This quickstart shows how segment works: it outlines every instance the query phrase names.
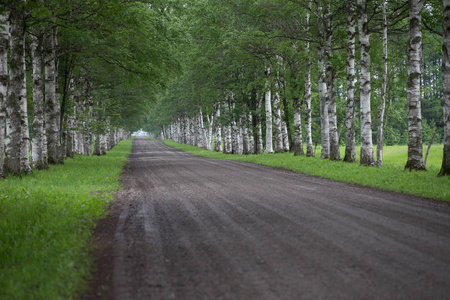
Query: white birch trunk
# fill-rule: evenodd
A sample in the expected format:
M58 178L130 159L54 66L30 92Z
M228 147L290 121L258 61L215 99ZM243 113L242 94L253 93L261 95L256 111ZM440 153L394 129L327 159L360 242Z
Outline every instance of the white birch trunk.
M242 145L243 149L242 154L249 154L249 140L247 122L246 117L247 119L246 114L242 114L244 115L241 115L240 120L242 136L242 140L243 144Z
M325 67L324 60L324 50L322 46L319 46L318 58L319 58L318 64L319 72L319 91L320 103L321 125L321 139L322 143L321 158L325 159L329 158L329 128L328 107L326 77Z
M303 148L302 126L301 119L301 105L300 100L298 96L293 96L292 100L293 104L294 120L294 156L302 156L305 154Z
M272 123L272 114L271 93L271 89L268 82L266 82L265 90L265 102L266 124L266 153L269 154L273 153L273 135L272 130L273 132ZM267 69L268 77L271 70Z
M387 25L386 8L387 0L383 0L382 5L383 32L382 41L383 52L382 59L383 68L382 75L382 84L381 89L380 102L377 117L378 126L377 127L377 136L376 159L376 163L378 167L382 167L383 157L384 135L384 122L385 106L385 102L387 87L387 61L388 57L387 39Z
M230 117L231 119L231 114L229 106L229 103L224 103L224 110L227 114L227 119L226 124L224 127L224 154L231 154L233 150L232 143L232 133L231 122Z
M35 169L43 169L47 167L44 163L43 150L44 122L44 79L43 64L42 41L42 36L39 37L31 36L32 43L30 44L32 60L33 72L32 76L33 82L33 121L32 158L32 164Z
M7 90L9 78L8 67L8 59L9 37L9 28L8 17L6 13L0 15L0 23L3 24L4 29L0 31L0 177L3 177L4 173L3 170L4 164L5 142L5 135L6 109Z
M422 30L421 26L422 22L421 12L424 0L409 0L409 29L408 52L408 77L407 88L408 110L408 158L405 168L411 170L424 170L425 166L423 165L422 134L421 97L421 92L420 87L421 83L422 63Z
M207 113L208 129L208 133L206 138L207 140L207 150L212 150L212 139L213 135L214 117L214 112L210 117Z
M275 83L275 91L273 101L273 124L274 122L273 132L275 143L275 153L280 153L284 152L283 142L281 118L281 106L280 97L278 89L279 88L278 83Z
M356 24L355 11L353 6L350 2L347 20L348 20L347 39L347 65L346 69L347 73L347 94L346 117L346 144L344 160L346 162L356 162L355 135L355 84L356 80L355 63L355 58Z
M370 43L368 26L367 13L366 14L367 6L366 0L358 0L357 2L359 14L358 21L358 27L360 46L361 58L360 62L361 66L360 93L360 112L361 134L361 147L360 164L363 165L373 166L374 162L372 136L371 107L371 77L370 68L371 64L370 59Z
M328 102L327 107L328 111L329 131L329 158L332 160L340 160L339 139L337 125L336 102L336 96L334 80L335 73L331 59L332 55L332 30L330 6L330 2L326 2L324 15L325 19L325 35L324 60L326 71L327 93L327 98Z
M256 116L256 153L259 154L263 154L264 152L263 140L261 119L262 102L264 95L264 93L258 90L257 95Z
M215 131L214 150L216 152L221 152L223 151L222 142L222 128L220 120L221 115L221 111L220 108L221 104L218 102L217 104L216 102L216 107L215 116L216 114Z
M55 49L56 45L55 41L56 37L56 30L55 30L45 36L44 48L45 54L45 110L46 130L47 140L48 162L50 164L55 164L60 163L61 156L60 149L61 145L60 140L60 104L59 97L57 97L57 91L56 78L57 74L56 69L56 51Z
M289 144L289 139L288 134L287 125L285 121L282 121L282 129L283 145L283 149L285 152L289 152L290 149Z
M443 76L443 109L444 131L444 139L443 158L442 165L441 169L439 173L440 176L450 176L450 0L443 0L443 28L444 30L443 47L442 76Z
M247 131L248 137L248 154L254 154L255 152L255 147L253 129L252 131L253 124L253 120L252 113L250 110L248 113L247 121L248 125L247 127L248 133Z
M312 97L311 92L311 61L309 57L310 55L310 43L307 41L305 44L306 59L305 66L306 67L305 74L305 88L304 92L305 114L305 131L306 153L306 157L313 157L314 155L313 145L312 138L312 116L311 101ZM310 30L310 15L308 10L306 13L306 31L309 32ZM311 1L309 4L309 8L313 7Z
M31 173L31 169L29 153L29 138L26 91L25 47L25 15L24 11L19 9L11 11L10 16L10 56L9 83L6 102L6 116L8 120L7 133L8 142L6 148L4 170L6 174L11 174L18 175Z
M232 153L235 154L239 154L240 150L239 142L239 128L238 128L235 116L235 106L233 102L232 107L232 119L231 123L232 133Z
M85 87L85 99L84 104L85 102L84 108L85 106L85 117L83 137L83 154L86 156L92 156L92 129L93 107L93 102L91 94L90 95L91 89L91 83L87 81L86 80Z

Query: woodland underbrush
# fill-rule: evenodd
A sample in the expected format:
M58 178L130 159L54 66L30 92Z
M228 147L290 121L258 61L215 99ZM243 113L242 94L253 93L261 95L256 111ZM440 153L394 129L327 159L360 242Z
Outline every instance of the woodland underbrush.
M383 168L359 166L359 158L360 148L356 148L357 158L357 163L349 163L320 159L320 146L317 147L316 157L295 156L291 153L252 155L245 155L225 154L211 151L188 145L179 144L171 140L164 140L164 143L172 147L200 156L217 159L225 159L250 162L263 165L287 169L296 172L330 179L343 182L367 186L402 193L409 194L442 201L450 201L450 177L437 177L442 163L443 145L433 145L428 156L427 171L408 171L404 169L407 159L407 146L384 146ZM344 158L345 147L341 147L341 157ZM424 153L428 150L424 147Z
M106 216L107 206L113 200L112 192L119 189L119 178L131 150L131 140L123 140L105 155L92 157L76 156L72 159L66 159L64 165L54 165L43 171L33 170L33 174L20 178L10 176L0 182L0 299L69 299L78 298L86 289L92 265L92 235L96 220Z

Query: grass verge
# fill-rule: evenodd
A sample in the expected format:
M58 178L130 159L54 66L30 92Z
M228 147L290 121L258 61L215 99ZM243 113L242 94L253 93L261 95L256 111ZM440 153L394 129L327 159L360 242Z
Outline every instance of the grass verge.
M407 146L384 146L384 159L382 168L359 166L359 156L356 163L347 163L320 159L320 149L318 149L316 158L300 156L295 157L292 153L254 155L238 155L218 153L192 146L179 144L171 140L164 140L164 143L172 147L200 156L217 159L225 159L250 162L263 165L282 168L305 174L326 178L338 181L356 184L413 195L444 201L450 201L450 177L437 177L442 161L442 145L432 147L428 160L428 172L404 171L407 155ZM341 152L342 158L346 148L342 147ZM361 152L357 148L357 153Z
M49 170L41 171L34 170L32 174L22 178L10 177L0 181L0 299L71 299L79 297L86 289L92 260L89 254L90 241L96 220L106 215L107 206L113 198L111 192L119 189L119 178L131 150L131 140L124 140L102 157L91 157L77 156L73 159L67 159L64 165L50 166Z

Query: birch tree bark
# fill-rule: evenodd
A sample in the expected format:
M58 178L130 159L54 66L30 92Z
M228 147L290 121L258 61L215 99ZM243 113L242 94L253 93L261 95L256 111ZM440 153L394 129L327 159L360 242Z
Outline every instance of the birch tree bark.
M32 150L32 164L35 169L46 169L46 164L44 163L43 150L44 122L44 80L43 63L42 34L36 36L31 36L32 43L30 44L32 60L33 72L32 76L33 84L33 124L32 131L33 129Z
M256 108L256 153L259 154L263 154L264 152L263 142L261 118L262 100L264 93L260 91L258 91L256 101L257 99Z
M48 162L50 164L54 164L61 163L60 152L61 145L60 136L60 104L59 97L57 97L57 84L56 53L56 28L44 36L45 70L45 110L46 132L47 140Z
M228 98L227 100L224 104L224 111L226 114L226 119L224 127L223 125L224 133L224 146L223 148L224 154L231 154L233 150L232 145L232 138L231 119L230 121L231 115L229 103L228 104L229 100Z
M355 63L355 59L356 23L355 12L353 2L349 3L347 22L348 20L347 39L347 64L346 68L347 74L347 94L346 117L346 144L344 160L346 162L356 162L355 135L355 84L356 80Z
M443 29L444 33L443 44L443 58L442 65L443 87L443 109L444 131L444 140L443 157L442 166L438 176L450 176L450 0L443 0Z
M272 124L272 114L271 93L271 89L268 81L266 81L265 88L265 102L266 124L266 153L269 154L273 153L273 140L272 129L273 131ZM266 69L267 76L270 76L270 69Z
M255 150L254 138L253 129L253 119L252 112L250 111L248 112L247 123L247 127L248 133L247 131L248 137L248 154L254 154Z
M382 5L383 32L382 39L382 46L383 50L382 61L383 66L382 77L382 82L379 107L377 117L378 126L377 127L377 138L376 159L376 163L378 167L382 167L383 157L384 135L384 120L387 85L387 62L388 56L387 41L387 25L386 8L386 4L387 0L383 0Z
M313 157L314 153L312 139L312 116L311 101L312 97L311 92L311 62L309 57L310 51L310 43L307 41L305 44L306 59L305 66L306 70L305 71L305 88L304 92L305 112L305 130L306 152L306 157ZM309 32L310 28L310 15L308 10L306 13L306 31ZM309 6L311 9L311 1Z
M4 170L6 174L11 174L18 175L31 173L31 169L29 151L29 138L26 91L25 47L25 12L20 9L13 9L10 13L10 56L9 83L6 102L6 116L8 120L7 133L8 142L6 148Z
M240 122L242 134L242 142L243 142L242 146L243 150L242 149L242 154L249 154L250 150L249 143L249 139L247 123L246 117L247 118L245 113L243 113L240 118Z
M293 96L292 100L294 116L294 156L302 156L305 154L303 148L302 134L301 113L301 105L300 100L298 96Z
M330 145L329 140L329 129L328 106L328 99L326 81L326 76L324 60L324 51L323 46L319 46L318 57L319 79L319 90L320 104L321 126L321 139L322 143L321 158L325 159L329 158L329 149Z
M409 29L408 52L408 75L407 88L408 110L408 157L405 168L411 170L426 170L423 164L422 141L422 127L421 104L421 91L420 91L422 67L422 30L421 26L422 22L421 11L423 6L424 0L409 0Z
M222 133L221 118L221 113L220 106L222 105L218 101L215 105L215 128L214 151L217 152L221 152L223 151L222 144L222 136L221 131Z
M325 37L324 58L324 62L326 70L326 75L327 97L328 103L327 107L328 111L329 131L329 158L332 160L340 160L339 141L337 125L336 102L336 97L335 86L334 81L335 73L332 62L332 37L333 33L331 19L331 6L329 1L326 2L324 14L325 22Z
M214 113L212 113L210 117L207 113L208 128L207 143L207 148L208 150L212 150L212 139L213 135L214 117Z
M358 27L360 46L361 58L360 62L361 66L360 93L360 111L361 133L361 147L360 164L363 165L373 166L374 162L372 138L371 105L371 89L370 58L370 44L368 24L367 13L367 5L366 0L357 0L359 14L358 21Z
M8 59L9 37L9 26L8 15L8 13L0 14L0 24L2 24L4 29L2 31L0 28L0 177L4 176L3 168L4 164L5 142L5 135L6 109L6 103L8 82L9 78L8 71Z
M281 115L281 105L279 91L278 92L279 86L277 82L275 84L275 90L273 100L273 132L275 143L275 153L283 153L284 151L283 143Z
M90 81L85 81L85 89L84 94L85 92L84 101L85 113L83 131L83 155L88 156L92 156L92 128L93 106L93 102L91 94L91 89L92 89Z

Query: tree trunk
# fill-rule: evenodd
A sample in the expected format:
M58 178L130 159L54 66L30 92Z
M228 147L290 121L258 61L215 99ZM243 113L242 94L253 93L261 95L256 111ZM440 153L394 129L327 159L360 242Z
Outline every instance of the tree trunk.
M229 101L227 98L227 100L224 104L224 110L226 114L226 119L224 127L223 125L224 131L224 149L223 147L224 154L231 154L233 150L232 143L232 138L231 119L232 115L230 111Z
M45 53L45 109L46 131L47 140L48 162L50 164L56 164L61 162L60 157L61 156L60 149L61 145L60 140L60 104L59 97L57 97L57 90L56 79L57 75L56 66L56 50L55 48L56 30L55 30L45 35L44 49Z
M423 163L422 136L421 96L420 86L421 84L422 62L422 33L421 22L422 24L421 12L423 5L423 0L409 0L409 29L408 52L408 75L407 88L408 110L408 159L405 168L411 170L425 170Z
M306 152L306 156L311 157L315 156L313 148L312 137L312 132L311 125L312 127L311 102L312 97L311 94L311 62L309 57L310 51L310 42L305 42L306 61L305 64L305 89L304 93L305 111L305 130ZM310 15L308 11L306 13L306 31L309 32L310 24ZM311 1L309 6L311 9Z
M292 102L293 100L294 120L294 156L302 156L305 154L303 148L302 134L301 121L301 106L299 97L295 96L293 96Z
M87 81L86 80L85 87L85 99L84 103L85 117L83 137L83 154L86 156L92 156L92 128L93 106L93 102L91 94L90 95L91 89L91 83Z
M442 166L438 176L450 176L450 0L443 0L443 28L444 30L443 47L442 74L443 78L443 110L444 132L444 140L443 157Z
M273 132L275 143L275 153L282 153L284 152L282 130L281 114L281 110L280 95L278 90L279 88L278 83L275 83L275 91L273 101L273 124L274 122Z
M387 93L387 49L387 25L386 8L386 4L387 0L383 0L382 5L383 31L382 43L383 45L383 55L382 59L383 63L382 82L380 99L380 103L377 116L377 120L378 124L377 129L377 149L376 156L377 160L376 162L378 167L382 167L383 157L384 135L384 122L386 91Z
M249 141L248 129L247 124L247 117L245 113L241 115L240 120L242 135L242 142L243 140L242 148L243 146L242 154L249 154L250 150Z
M25 51L25 14L23 10L12 10L10 14L10 38L9 83L6 102L6 116L8 120L7 133L8 142L6 148L4 170L5 174L11 174L18 175L31 173L31 169L29 153L29 134L27 109L26 86Z
M214 113L212 113L211 116L207 115L208 127L207 144L207 148L208 150L212 150L212 139L213 135L214 117Z
M261 118L262 100L264 93L259 91L257 92L256 117L256 153L259 154L263 154L264 152L263 142Z
M324 61L326 72L327 99L328 103L327 108L328 112L329 130L329 158L332 160L340 160L339 141L337 126L336 101L336 96L334 82L335 71L334 70L331 58L332 54L332 29L330 7L330 3L329 1L326 3L324 15L325 19L325 38L324 57Z
M272 124L272 114L271 93L271 89L269 85L269 82L266 82L265 90L265 102L266 124L266 153L269 154L273 153L273 136L272 129L273 131ZM267 76L269 76L270 71L271 70L267 69Z
M353 5L350 3L348 11L347 47L347 95L346 118L346 144L344 160L346 162L356 162L355 135L355 98L354 100L355 92L355 55L356 19Z
M366 0L357 0L359 14L358 23L358 27L361 52L361 58L360 62L361 66L360 93L360 112L361 134L361 147L360 164L363 165L373 166L374 164L372 136L371 107L371 101L370 96L371 96L370 51L370 45L368 23L366 9L367 11L367 5Z
M5 14L0 14L0 21L3 25L4 29L0 31L0 177L3 177L4 173L3 171L5 147L5 135L6 109L6 104L8 81L8 59L9 37L9 29L8 16L5 12Z
M216 106L215 117L216 122L215 123L215 132L214 147L214 151L217 152L222 152L222 137L221 133L222 129L221 122L221 115L220 106L221 106L220 102L218 102L214 105Z
M248 154L254 154L255 152L255 148L253 128L253 118L252 113L253 112L249 111L247 117L247 121L248 127L247 125L249 145L248 148Z
M46 164L44 164L43 151L44 120L44 81L43 64L42 41L42 35L38 36L39 37L32 36L31 51L33 71L32 79L33 79L33 121L32 158L32 166L37 169L42 169L46 168Z
M320 104L321 126L321 139L322 143L321 158L325 159L329 158L329 128L328 107L326 79L324 60L324 51L323 46L319 46L320 48L318 53L319 81L319 90Z

